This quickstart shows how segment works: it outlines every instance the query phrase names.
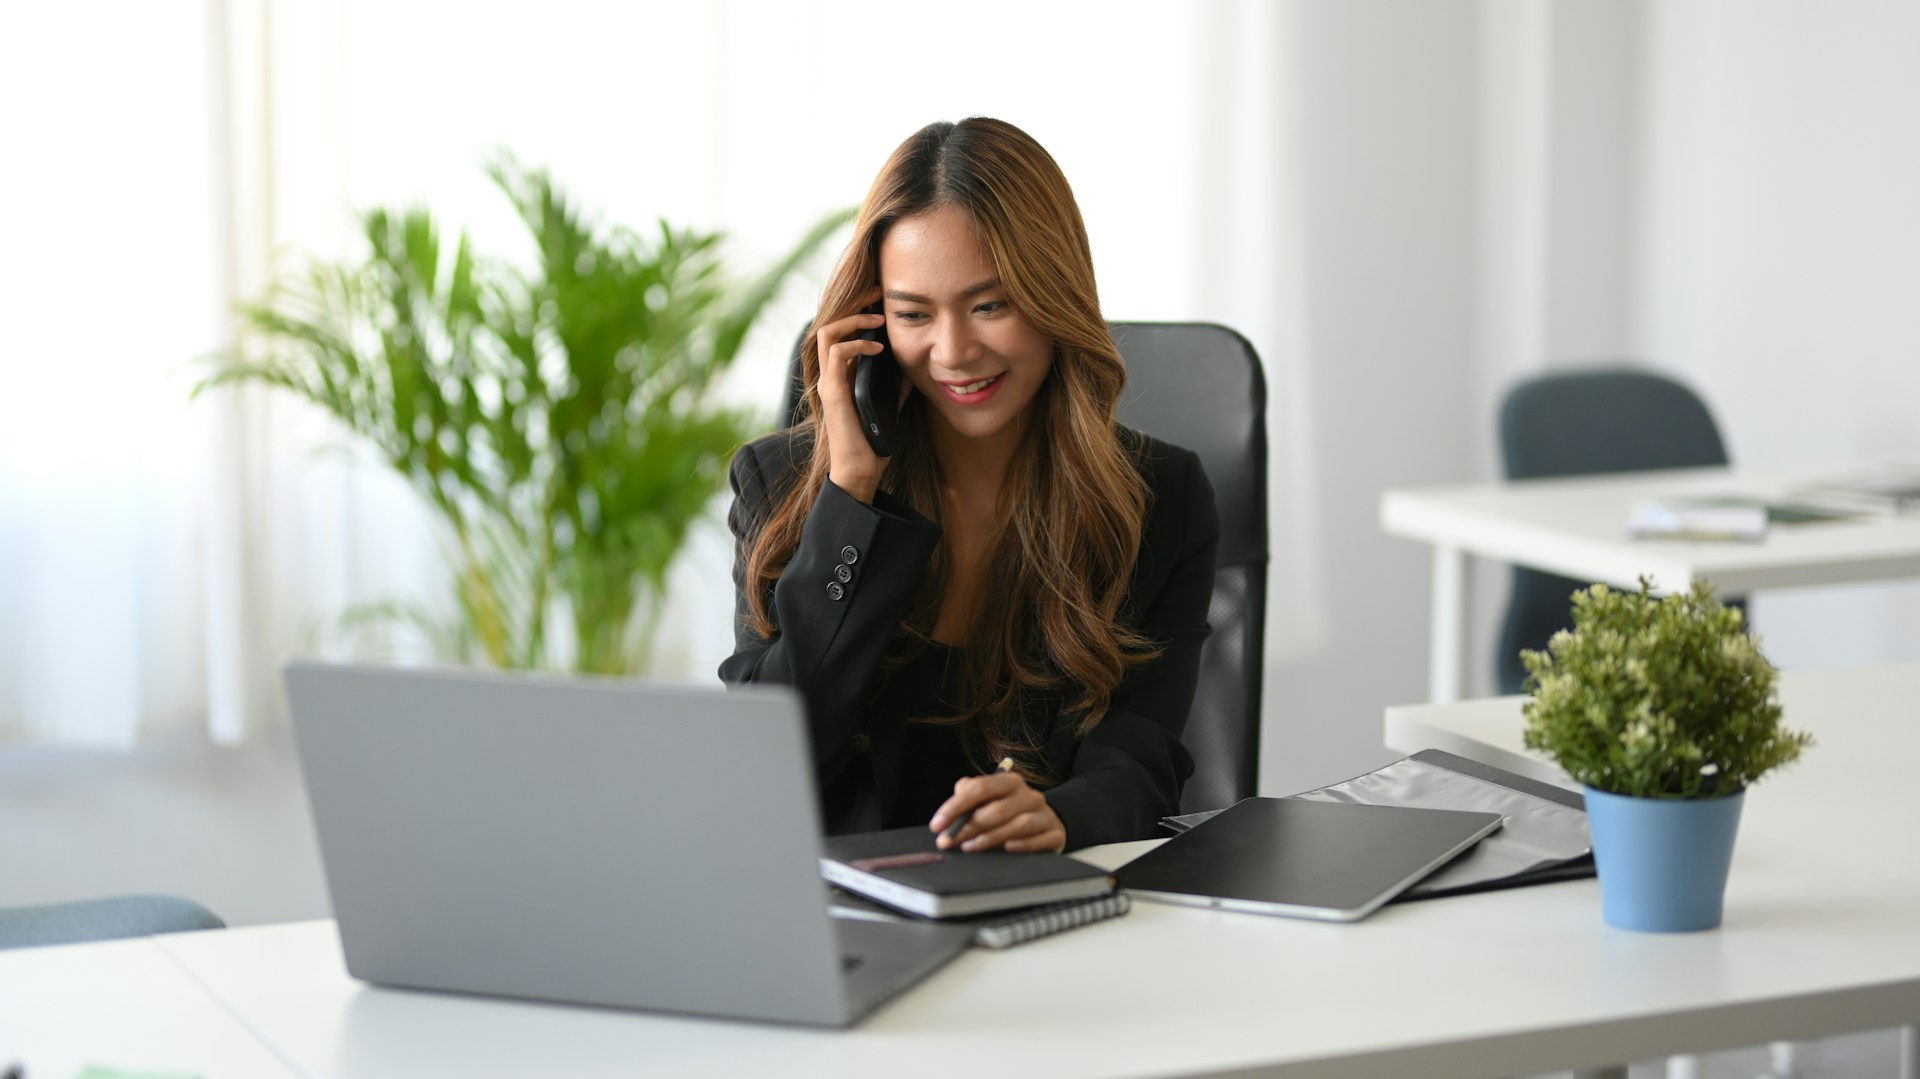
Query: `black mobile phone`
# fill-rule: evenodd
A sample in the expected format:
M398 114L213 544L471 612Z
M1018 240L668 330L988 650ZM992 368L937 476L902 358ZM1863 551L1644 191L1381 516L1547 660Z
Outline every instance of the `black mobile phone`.
M860 356L856 361L853 382L854 403L869 445L878 457L891 457L897 445L897 422L902 374L891 349L884 326L856 332L855 338L879 342L884 346L880 353ZM882 314L882 305L876 304L867 309L867 313Z

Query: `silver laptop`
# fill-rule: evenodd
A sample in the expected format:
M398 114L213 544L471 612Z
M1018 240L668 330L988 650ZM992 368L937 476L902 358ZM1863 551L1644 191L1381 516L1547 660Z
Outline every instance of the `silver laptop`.
M946 963L969 945L966 927L834 920L819 872L820 826L800 697L782 688L733 690L459 672L294 663L286 669L296 737L347 967L352 976L382 985L796 1023L846 1025Z

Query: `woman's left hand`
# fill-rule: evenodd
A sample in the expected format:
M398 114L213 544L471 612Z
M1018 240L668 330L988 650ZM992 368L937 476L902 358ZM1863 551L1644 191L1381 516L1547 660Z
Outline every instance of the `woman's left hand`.
M1009 772L961 778L955 785L955 793L939 807L929 824L931 831L942 832L963 813L972 808L973 817L953 841L942 835L936 841L941 850L958 846L967 852L1001 847L1014 852L1063 851L1067 840L1064 825L1042 794L1017 775Z

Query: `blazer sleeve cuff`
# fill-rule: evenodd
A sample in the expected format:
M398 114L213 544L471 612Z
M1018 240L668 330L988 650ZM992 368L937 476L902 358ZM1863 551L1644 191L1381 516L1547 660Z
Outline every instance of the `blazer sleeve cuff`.
M801 543L775 586L774 605L782 635L796 651L795 674L808 682L832 654L852 651L852 665L833 664L841 675L868 676L908 610L942 532L939 527L892 496L877 496L874 505L867 505L829 482L823 486L803 528Z
M1069 850L1100 844L1159 837L1159 819L1178 812L1181 786L1193 770L1193 760L1177 737L1156 724L1130 713L1113 713L1078 747L1071 776L1046 792L1046 798L1066 830Z

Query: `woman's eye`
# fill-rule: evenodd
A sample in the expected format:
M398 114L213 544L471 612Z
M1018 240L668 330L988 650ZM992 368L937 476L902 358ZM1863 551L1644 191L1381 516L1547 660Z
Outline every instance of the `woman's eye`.
M981 304L976 307L976 311L982 313L994 313L1004 309L1007 305L1007 301L993 301Z
M894 313L893 317L897 320L904 322L918 321L925 318L924 313L912 311L903 311Z

